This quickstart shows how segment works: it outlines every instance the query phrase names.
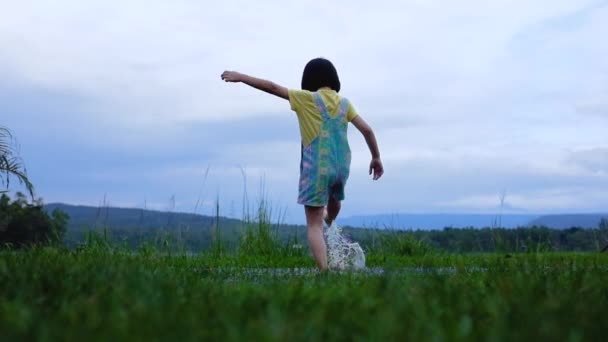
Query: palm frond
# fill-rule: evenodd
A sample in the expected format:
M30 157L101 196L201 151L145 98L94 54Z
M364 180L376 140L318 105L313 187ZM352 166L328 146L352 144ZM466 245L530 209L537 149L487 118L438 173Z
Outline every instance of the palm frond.
M3 126L0 126L0 137L13 137L9 129Z
M0 127L0 155L5 155L9 153L11 151L10 146L10 142L12 139L12 135L9 130L1 126Z
M34 186L29 180L27 176L25 167L21 159L17 155L16 151L12 148L13 144L11 143L13 139L11 132L6 128L0 126L0 183L5 184L7 189L9 188L11 176L18 178L19 183L24 185L33 199L34 195Z

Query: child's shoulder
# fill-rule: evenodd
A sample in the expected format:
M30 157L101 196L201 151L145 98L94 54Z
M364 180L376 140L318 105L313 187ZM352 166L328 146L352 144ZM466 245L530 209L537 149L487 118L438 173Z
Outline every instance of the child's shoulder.
M314 97L317 93L323 102L331 112L338 109L341 106L347 106L346 111L350 122L357 114L350 100L347 98L332 90L326 90L322 89L316 92L312 92L307 90L289 89L288 92L289 100L292 110L298 113L316 112L318 107Z
M294 89L290 89L289 88L288 93L290 100L292 97L295 98L313 98L313 92L306 90Z
M288 94L290 105L292 110L297 112L301 110L306 107L314 106L313 92L306 90L289 89Z

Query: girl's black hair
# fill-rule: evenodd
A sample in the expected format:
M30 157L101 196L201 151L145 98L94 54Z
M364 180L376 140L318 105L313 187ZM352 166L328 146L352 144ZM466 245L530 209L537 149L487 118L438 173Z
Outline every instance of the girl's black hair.
M339 78L335 67L329 60L322 58L315 58L308 62L305 67L303 73L301 86L303 90L314 92L323 87L328 87L337 92L339 92L341 87Z

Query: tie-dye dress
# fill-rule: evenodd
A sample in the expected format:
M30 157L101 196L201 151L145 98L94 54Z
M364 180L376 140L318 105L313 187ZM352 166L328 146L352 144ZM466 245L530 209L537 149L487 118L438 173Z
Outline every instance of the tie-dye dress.
M321 114L322 120L319 135L307 146L302 146L298 203L305 205L319 207L327 205L329 199L333 198L340 201L345 198L344 187L348 178L351 159L351 154L347 138L347 131L348 121L346 116L349 108L349 101L342 97L338 109L338 113L335 117L331 116L319 93L312 93L316 106Z

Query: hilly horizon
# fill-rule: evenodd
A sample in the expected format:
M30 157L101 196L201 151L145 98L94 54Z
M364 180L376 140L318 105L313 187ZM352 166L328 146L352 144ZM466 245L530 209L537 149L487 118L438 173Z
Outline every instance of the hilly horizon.
M338 223L342 226L357 228L408 230L433 230L447 228L482 228L491 227L512 228L534 226L541 226L557 229L565 229L573 227L588 228L597 228L601 219L608 219L608 213L533 215L535 214L504 214L500 215L486 214L456 214L438 213L416 214L399 213L393 214L362 215L339 218ZM189 224L211 226L216 218L212 216L192 213L164 211L138 208L104 207L99 207L58 203L49 203L43 207L49 212L55 209L60 209L70 215L70 227L76 227L81 228L103 223L112 225L118 223L125 228L130 227L138 227L169 226ZM224 224L233 225L241 223L241 219L220 216L220 222ZM293 226L303 226L303 224L293 224Z

